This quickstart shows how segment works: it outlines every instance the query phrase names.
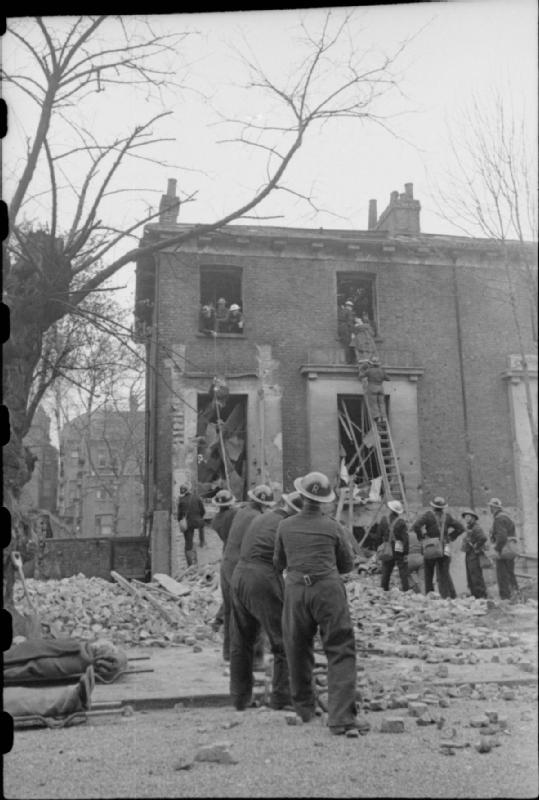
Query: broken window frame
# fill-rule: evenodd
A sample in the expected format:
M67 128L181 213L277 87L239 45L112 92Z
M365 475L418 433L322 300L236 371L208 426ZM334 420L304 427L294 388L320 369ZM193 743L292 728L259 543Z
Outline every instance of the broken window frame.
M347 299L354 299L354 294L356 289L360 288L368 288L370 296L367 303L364 302L354 307L354 312L356 316L362 316L367 313L369 317L369 321L375 335L379 337L379 328L376 287L376 274L372 273L353 271L337 271L336 276L337 308L341 307ZM364 283L363 287L359 285Z
M233 303L239 305L242 318L244 314L243 299L243 268L234 266L206 265L201 265L199 271L199 310L205 305L212 305L215 311L217 304L217 300L222 297L226 300L228 310ZM240 332L231 332L215 330L219 335L235 338L244 337L244 329ZM226 288L227 281L230 281L231 289ZM203 333L198 321L198 333Z

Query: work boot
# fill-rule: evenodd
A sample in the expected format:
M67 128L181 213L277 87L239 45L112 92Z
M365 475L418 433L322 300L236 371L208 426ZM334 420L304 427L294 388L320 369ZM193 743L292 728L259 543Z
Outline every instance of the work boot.
M369 732L371 728L371 724L365 718L360 718L351 723L340 726L334 726L330 727L330 733L334 735L343 735L350 730L354 730L363 735Z
M196 551L197 550L194 549L190 550L186 550L185 553L187 562L187 566L189 567L197 564L197 556Z

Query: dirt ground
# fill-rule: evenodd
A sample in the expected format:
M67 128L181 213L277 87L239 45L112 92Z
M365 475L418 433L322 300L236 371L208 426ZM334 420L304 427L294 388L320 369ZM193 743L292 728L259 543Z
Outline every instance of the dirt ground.
M446 719L442 731L435 726L419 727L414 719L405 715L405 734L380 733L381 718L407 712L370 712L371 732L356 739L332 736L319 719L299 727L287 726L283 712L255 709L240 713L227 708L137 712L134 716L65 730L35 730L16 733L14 749L4 761L4 794L9 798L296 797L532 798L538 795L537 734L537 693L535 687L520 687L515 701L473 701L457 699L446 709L440 709ZM470 718L493 706L508 717L508 733L499 735L500 745L481 755L474 746L479 740L477 729L469 727ZM200 745L227 741L236 764L194 762L190 769L177 769L183 759L191 760ZM440 740L455 730L455 741L471 744L449 756L441 753Z

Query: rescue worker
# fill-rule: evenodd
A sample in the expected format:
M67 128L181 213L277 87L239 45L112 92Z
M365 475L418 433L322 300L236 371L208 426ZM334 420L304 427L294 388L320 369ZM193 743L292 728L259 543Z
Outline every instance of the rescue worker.
M216 323L215 312L212 306L208 305L203 305L199 313L199 331L207 335L216 336Z
M359 364L366 362L377 356L376 345L370 331L370 325L368 328L361 318L357 317L355 320L352 337L352 343L355 351L356 361Z
M273 492L268 485L260 485L247 492L249 501L245 507L238 509L232 522L224 549L220 572L221 589L223 600L223 657L225 661L230 661L230 632L231 592L230 583L234 569L239 559L242 539L251 522L260 514L275 505ZM260 652L260 642L257 654L259 663L264 657Z
M191 492L188 486L184 484L179 488L179 497L177 509L177 518L185 540L185 554L188 566L196 564L197 560L196 550L194 548L194 531L198 528L199 534L199 542L201 546L205 546L204 533L204 521L205 511L203 503L197 494Z
M230 528L237 509L235 505L235 497L230 491L223 489L217 492L212 501L218 510L212 521L211 526L217 533L223 544L223 552L227 541ZM222 602L212 623L212 627L214 631L218 631L224 621L224 606Z
M508 599L517 596L519 589L514 570L515 559L500 559L500 554L508 539L516 539L515 524L504 510L500 499L492 498L489 502L489 509L493 518L493 523L490 532L490 538L494 545L496 556L496 574L500 599Z
M294 487L303 496L303 508L298 514L282 521L278 527L275 546L274 565L281 572L286 568L283 620L283 635L289 670L292 698L296 712L304 722L309 722L315 714L316 702L313 677L314 655L314 638L318 628L328 663L328 725L332 734L344 734L347 730L358 729L364 733L371 726L357 721L356 692L356 663L355 640L344 584L339 574L351 572L354 565L352 553L345 539L344 531L339 523L322 512L322 505L333 502L335 496L328 479L322 472L312 472L295 480Z
M360 380L366 377L367 384L365 392L368 406L372 417L376 423L385 418L385 401L383 385L383 381L389 381L390 379L381 365L378 356L373 356L368 363L359 366L358 375Z
M392 546L393 556L392 560L382 561L381 568L381 588L388 592L391 575L395 566L398 568L402 592L408 591L408 568L407 564L408 548L408 534L406 522L402 517L404 509L399 500L390 500L386 503L390 511L389 518L383 516L379 522L383 542L390 540Z
M243 333L243 328L244 324L243 315L238 304L232 304L229 309L227 331L230 333Z
M424 544L425 593L433 592L433 580L435 569L437 579L438 591L442 598L456 598L456 593L450 573L450 553L449 542L454 540L464 532L464 526L447 512L447 503L443 497L437 496L429 503L432 509L419 516L412 526L418 537ZM429 558L428 542L433 539L438 539L440 543L436 546L440 553L436 558Z
M422 550L422 546L415 531L411 530L408 533L408 557L407 561L408 573L408 585L410 589L416 593L422 593L424 585L424 559Z
M338 338L344 348L345 354L345 359L347 364L351 364L355 363L355 352L352 343L352 337L354 325L354 305L352 300L347 300L338 310Z
M228 310L226 300L225 298L219 298L216 305L215 314L216 324L218 333L226 333L228 326Z
M480 557L484 550L487 539L486 535L478 523L479 516L472 510L467 509L461 515L465 522L466 527L466 531L462 545L462 549L465 554L465 562L467 583L470 593L476 598L487 598L487 592L480 561Z
M252 703L254 646L260 630L264 630L273 656L272 694L269 705L276 710L291 706L290 683L282 632L282 619L284 584L281 574L275 571L273 564L276 532L282 520L297 513L301 508L302 501L300 493L282 494L280 506L257 517L251 522L242 540L239 560L234 570L231 583L230 678L230 690L233 703L237 710L243 710Z

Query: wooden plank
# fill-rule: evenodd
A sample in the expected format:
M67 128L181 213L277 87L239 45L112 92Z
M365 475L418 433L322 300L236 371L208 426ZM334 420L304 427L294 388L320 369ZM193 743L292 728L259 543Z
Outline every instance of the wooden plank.
M113 570L110 571L111 577L123 588L139 600L146 599L170 625L175 626L178 624L178 620L173 617L147 590L139 589L133 586L122 576Z

